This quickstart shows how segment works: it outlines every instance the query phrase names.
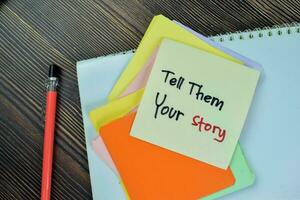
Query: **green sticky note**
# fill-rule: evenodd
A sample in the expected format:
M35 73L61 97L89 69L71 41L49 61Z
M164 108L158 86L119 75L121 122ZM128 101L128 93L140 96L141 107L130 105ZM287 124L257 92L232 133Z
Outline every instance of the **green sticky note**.
M170 150L224 169L228 168L249 109L259 76L259 72L223 58L172 40L164 39L161 44L158 54L151 73L135 120L130 134L135 137Z
M255 176L250 169L241 149L240 145L238 144L235 150L232 160L230 164L230 167L236 179L234 185L231 186L225 189L215 193L203 198L200 199L202 200L211 200L219 198L223 196L242 189L249 186L253 184L255 179Z

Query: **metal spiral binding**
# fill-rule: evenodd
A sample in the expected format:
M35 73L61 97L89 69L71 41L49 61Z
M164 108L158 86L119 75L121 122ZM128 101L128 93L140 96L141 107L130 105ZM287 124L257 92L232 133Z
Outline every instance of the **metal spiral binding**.
M228 41L252 39L256 38L269 37L276 36L274 35L280 36L286 34L290 34L299 33L300 35L300 23L294 22L289 24L275 25L271 27L258 28L252 29L254 30L248 29L244 31L230 32L223 34L219 34L215 36L210 36L210 38L214 41L221 42Z

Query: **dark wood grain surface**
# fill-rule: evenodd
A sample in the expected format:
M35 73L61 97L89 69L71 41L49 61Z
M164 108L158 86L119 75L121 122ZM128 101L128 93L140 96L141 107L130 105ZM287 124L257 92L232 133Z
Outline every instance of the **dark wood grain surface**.
M239 31L300 21L300 0L283 0L277 1L271 0L194 0L186 1L170 0L166 1L138 0L86 0L82 1L64 0L10 0L0 3L0 199L24 199L28 200L39 199L40 191L43 137L43 110L45 99L44 82L49 64L54 62L63 67L60 85L58 104L54 159L52 199L92 199L83 126L82 122L75 64L80 60L136 48L153 16L157 14L163 14L171 19L175 19L205 35L214 35L228 32Z

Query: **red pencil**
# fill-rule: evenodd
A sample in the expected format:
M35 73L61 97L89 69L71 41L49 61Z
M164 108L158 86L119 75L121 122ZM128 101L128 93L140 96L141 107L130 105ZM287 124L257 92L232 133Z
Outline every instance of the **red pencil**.
M58 72L59 68L55 65L51 65L49 69L49 77L47 85L47 98L46 107L45 120L44 137L43 156L42 179L41 196L41 200L50 200L51 192L52 165L53 153L54 134L55 126L56 103L57 98L57 94L58 76Z

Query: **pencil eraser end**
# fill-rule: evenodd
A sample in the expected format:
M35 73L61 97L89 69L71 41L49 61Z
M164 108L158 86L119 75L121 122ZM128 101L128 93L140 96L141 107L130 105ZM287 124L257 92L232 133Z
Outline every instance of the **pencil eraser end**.
M52 63L49 67L49 69L48 76L51 77L58 77L60 69L57 65L53 64Z

